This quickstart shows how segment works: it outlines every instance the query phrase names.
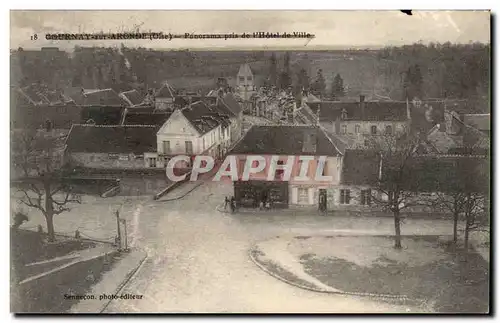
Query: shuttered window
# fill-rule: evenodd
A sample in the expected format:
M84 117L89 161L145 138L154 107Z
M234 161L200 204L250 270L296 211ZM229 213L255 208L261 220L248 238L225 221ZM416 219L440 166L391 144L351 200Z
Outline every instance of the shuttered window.
M341 189L340 192L340 204L350 204L350 190L348 189Z

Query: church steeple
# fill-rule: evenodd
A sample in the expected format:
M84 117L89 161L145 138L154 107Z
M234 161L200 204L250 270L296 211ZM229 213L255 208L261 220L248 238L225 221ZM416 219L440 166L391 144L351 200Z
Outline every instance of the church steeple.
M236 85L237 85L238 92L241 98L246 101L250 100L251 96L256 92L256 89L254 80L254 76L251 70L249 65L245 63L245 64L241 65L239 71L237 75Z

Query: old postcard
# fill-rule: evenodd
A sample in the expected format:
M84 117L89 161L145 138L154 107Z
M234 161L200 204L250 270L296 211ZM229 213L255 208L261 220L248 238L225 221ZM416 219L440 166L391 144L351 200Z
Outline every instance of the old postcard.
M417 11L11 11L10 60L10 169L11 311L17 313L490 313L490 262L490 50L490 11Z

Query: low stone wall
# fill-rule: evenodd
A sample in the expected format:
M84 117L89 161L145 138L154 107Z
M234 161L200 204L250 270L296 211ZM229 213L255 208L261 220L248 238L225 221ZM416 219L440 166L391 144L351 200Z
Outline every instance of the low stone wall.
M186 177L182 180L177 182L174 182L164 189L154 195L153 199L156 200L158 200L169 192L173 190L181 185L187 181L189 181L190 176L191 174L191 170L190 170L186 173Z

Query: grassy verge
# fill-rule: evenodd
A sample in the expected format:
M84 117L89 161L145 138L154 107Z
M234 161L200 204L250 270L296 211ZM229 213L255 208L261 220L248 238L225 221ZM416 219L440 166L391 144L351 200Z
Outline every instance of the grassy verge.
M317 286L301 279L289 271L280 266L275 262L271 260L265 259L265 253L259 250L252 250L252 256L256 262L268 270L272 274L277 276L291 283L307 288L317 290Z
M483 313L488 311L489 276L488 271L489 265L476 253L470 253L465 262L465 255L459 250L455 250L439 243L435 239L433 252L445 254L443 256L422 264L398 262L394 257L378 256L369 267L340 257L331 257L319 256L309 253L304 253L300 258L306 272L325 284L347 292L369 293L403 295L411 298L435 301L435 310L442 312L469 313ZM393 253L400 252L402 257L407 250L393 251ZM376 249L368 249L364 252L372 252ZM363 253L363 249L361 248L356 252ZM423 239L406 237L405 239ZM426 249L420 251L425 254ZM364 239L362 236L356 239ZM429 241L429 237L424 238Z
M29 313L63 313L67 311L80 300L70 299L64 295L84 295L90 292L91 288L102 279L103 274L112 269L122 255L117 253L107 256L103 256L73 265L57 272L18 286L11 291L12 295L12 304L14 312Z

